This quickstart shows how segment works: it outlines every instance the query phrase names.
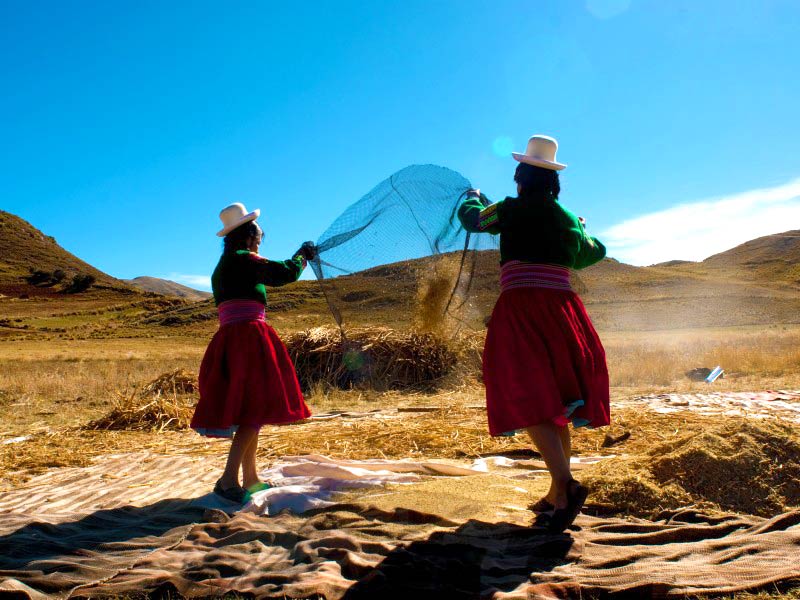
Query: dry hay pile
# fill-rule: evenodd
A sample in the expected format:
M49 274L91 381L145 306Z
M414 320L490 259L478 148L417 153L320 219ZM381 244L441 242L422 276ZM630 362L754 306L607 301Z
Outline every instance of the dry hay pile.
M345 389L356 387L364 387L376 390L429 389L451 371L457 360L455 353L442 341L432 333L401 332L383 328L362 328L346 330L346 340L337 328L318 327L293 334L284 340L295 365L299 380L304 389L309 390L319 383L327 387Z
M800 504L800 435L791 427L778 422L735 419L657 446L636 457L615 459L599 463L585 480L593 488L593 500L610 512L650 516L662 510L694 505L763 516L769 516Z
M92 430L148 430L159 431L184 429L188 428L194 409L194 401L176 396L169 397L158 394L150 397L143 397L135 393L127 395L119 394L117 401L110 411L105 415L89 423L85 428Z
M148 396L168 394L178 395L183 394L190 394L196 392L198 388L197 376L193 373L184 369L177 369L161 375L143 387L141 393L143 397Z
M107 414L89 423L85 428L92 430L144 430L159 431L185 429L189 427L195 404L194 398L186 396L197 390L197 377L192 373L181 368L161 375L145 385L140 393L133 392L126 394L118 394L116 403Z

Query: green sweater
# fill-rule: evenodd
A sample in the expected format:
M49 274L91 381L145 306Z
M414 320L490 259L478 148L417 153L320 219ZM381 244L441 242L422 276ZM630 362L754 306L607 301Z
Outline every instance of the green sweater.
M216 306L227 300L238 299L254 300L267 304L266 287L276 287L297 281L306 266L305 260L299 255L284 261L272 261L245 250L240 250L233 253L223 254L213 272L211 282Z
M579 219L556 200L534 200L509 197L502 201L492 204L483 193L480 198L468 198L459 206L458 217L467 232L485 232L500 236L501 264L513 260L544 264L555 264L574 269L582 269L598 262L607 255L605 247L598 239L588 235Z

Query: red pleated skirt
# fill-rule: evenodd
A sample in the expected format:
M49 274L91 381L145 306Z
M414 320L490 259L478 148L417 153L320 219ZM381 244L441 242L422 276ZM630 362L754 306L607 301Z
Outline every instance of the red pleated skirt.
M238 427L244 425L259 427L268 424L283 424L302 420L312 415L303 397L294 366L284 345L273 328L262 319L223 324L215 334L206 351L200 367L199 380L200 398L191 423L192 428L209 437L231 437Z
M490 433L494 436L550 421L562 427L572 420L574 426L600 427L609 424L609 381L604 348L579 296L574 291L541 287L518 287L504 290L500 295L489 322L483 360L483 375L486 388L488 417Z

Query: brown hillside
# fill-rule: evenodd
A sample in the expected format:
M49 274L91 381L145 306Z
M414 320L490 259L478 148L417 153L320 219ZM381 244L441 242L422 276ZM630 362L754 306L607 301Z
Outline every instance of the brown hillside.
M790 279L796 239L790 236L769 236L698 263L669 263L640 268L608 259L575 275L574 285L581 295L599 331L638 331L775 325L800 323L800 295L797 283ZM111 303L108 298L93 298L91 289L76 306L77 297L59 294L38 302L0 298L0 312L6 319L5 329L0 322L0 336L60 335L70 337L209 335L216 328L216 311L212 301L188 302L184 299L149 296L154 300L141 301L141 294ZM460 254L432 257L384 265L332 280L328 291L349 326L381 325L400 329L419 326L428 317L442 314L420 302L438 269L451 279ZM333 318L317 281L303 281L269 291L268 319L283 333L321 325L333 325ZM460 328L481 331L498 295L499 259L497 251L480 252L467 302L459 312ZM448 297L451 283L445 282L443 295Z
M0 292L4 289L13 292L22 291L39 295L45 293L49 289L61 290L72 277L79 274L95 277L96 287L107 287L123 290L129 289L124 283L106 274L63 249L53 237L46 235L24 220L8 212L0 211ZM64 278L59 282L45 281L38 285L31 285L28 280L34 270L51 273L60 270L64 272Z
M573 280L598 328L604 331L635 331L788 324L800 322L800 292L783 281L743 277L724 266L718 267L713 263L687 263L638 267L608 259L577 274ZM332 280L333 287L328 289L349 326L378 324L404 329L419 323L420 307L418 292L431 279L435 264L448 257L431 257L381 266ZM269 318L278 328L287 331L334 323L317 281L302 282L269 291ZM479 252L468 303L460 312L464 327L481 330L498 296L499 256L496 251ZM172 327L197 326L210 329L216 325L213 303L200 303L185 307L168 307L156 314L148 316L142 324L164 324ZM773 257L766 251L761 265L769 265Z
M729 279L730 280L766 282L773 284L781 283L800 288L800 230L792 230L778 234L761 237L747 242L731 249L707 258L699 263L680 263L669 266L679 271Z
M755 266L778 262L794 265L800 264L800 230L791 230L783 233L761 237L744 243L731 249L707 258L703 262L707 264L728 265Z
M191 301L203 300L208 298L212 295L208 292L197 290L170 280L145 276L141 276L128 280L123 281L142 290L163 295L184 298Z

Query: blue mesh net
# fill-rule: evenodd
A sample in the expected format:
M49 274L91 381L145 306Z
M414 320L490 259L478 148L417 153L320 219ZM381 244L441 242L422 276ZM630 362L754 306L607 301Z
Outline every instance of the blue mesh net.
M475 265L478 250L496 248L496 238L488 235L471 236L458 221L457 210L466 193L472 186L468 180L455 171L437 165L412 165L393 174L344 211L321 236L317 242L319 256L310 263L321 284L336 322L341 326L346 322L346 305L338 293L336 278L391 263L450 253L458 253L459 269L452 283L452 291L443 311L454 315L468 294Z

